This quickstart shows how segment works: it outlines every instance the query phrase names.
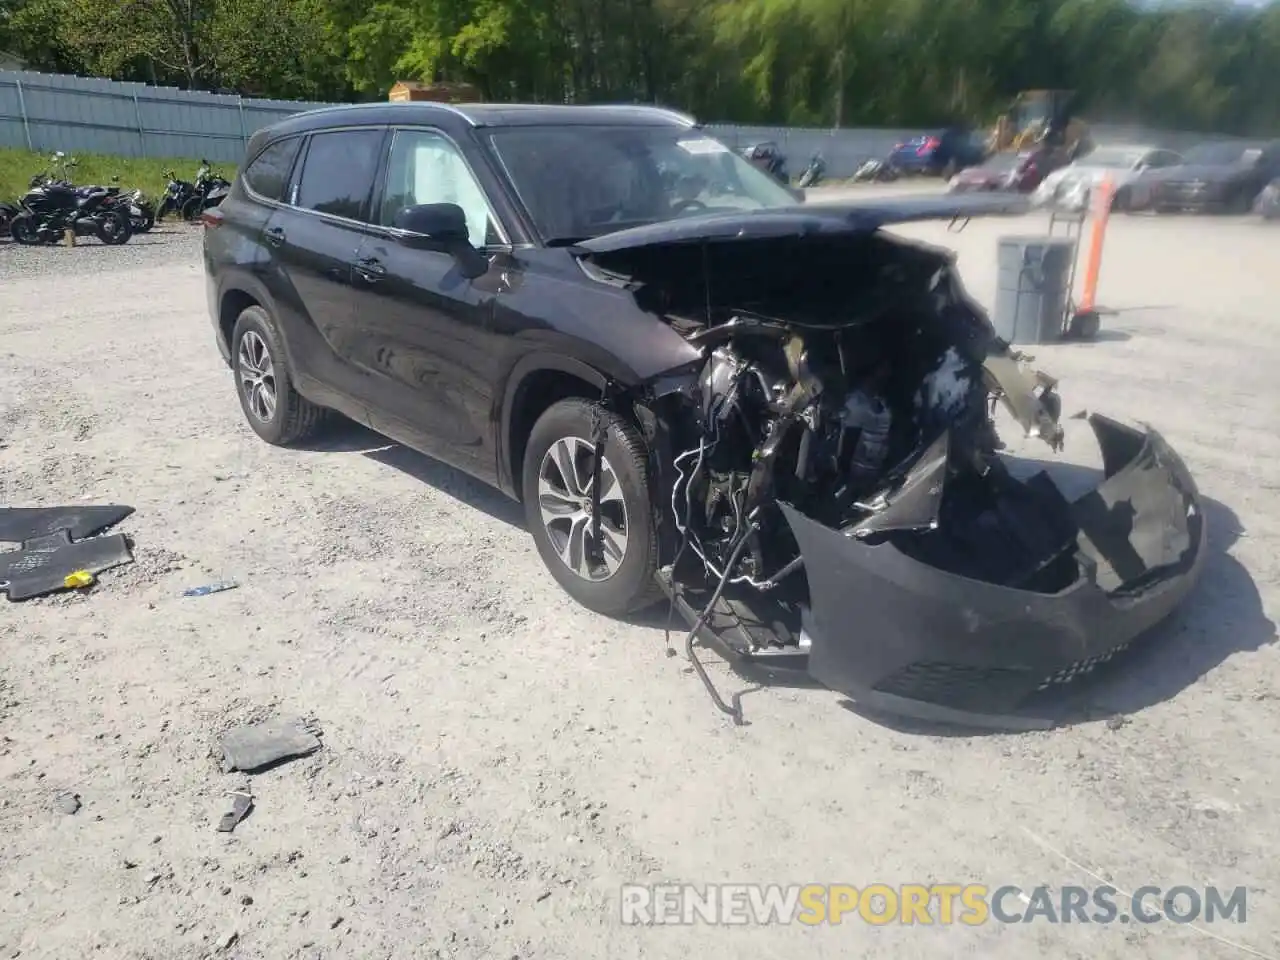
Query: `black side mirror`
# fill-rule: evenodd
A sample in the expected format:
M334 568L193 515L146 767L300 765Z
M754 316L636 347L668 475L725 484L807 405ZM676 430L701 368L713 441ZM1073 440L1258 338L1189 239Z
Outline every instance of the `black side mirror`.
M484 274L489 266L487 258L470 244L465 212L459 205L450 203L424 204L403 208L394 218L393 227L402 232L397 239L402 245L413 249L430 250L448 253L455 258L464 276L471 280Z

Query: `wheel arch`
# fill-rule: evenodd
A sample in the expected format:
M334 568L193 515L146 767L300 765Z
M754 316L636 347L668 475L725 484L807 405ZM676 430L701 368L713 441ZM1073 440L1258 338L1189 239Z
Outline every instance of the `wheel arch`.
M558 401L571 398L596 399L603 395L609 382L606 375L586 362L568 356L552 354L530 354L519 360L508 379L501 409L499 428L500 433L498 475L501 487L518 500L522 500L521 479L526 445L534 424L547 409Z
M279 326L274 307L274 302L265 289L251 277L247 277L237 272L225 281L218 293L218 310L217 321L218 335L227 348L228 365L232 365L235 361L231 358L233 347L232 339L236 323L241 313L249 307L256 306L266 311ZM291 369L295 369L289 345L281 329L280 334L281 345Z

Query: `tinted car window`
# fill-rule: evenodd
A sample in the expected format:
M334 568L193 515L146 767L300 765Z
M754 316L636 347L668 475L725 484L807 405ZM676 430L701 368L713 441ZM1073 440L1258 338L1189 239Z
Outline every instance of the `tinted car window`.
M1245 144L1225 143L1206 143L1191 148L1185 155L1187 163L1193 165L1225 166L1240 162L1249 145Z
M368 203L379 161L383 132L376 129L321 133L313 135L305 158L295 205L303 208L360 221L368 220Z
M256 194L267 199L279 201L283 198L293 164L301 145L301 138L295 137L279 141L264 149L246 170L245 175L246 184Z
M461 207L466 214L470 242L477 247L499 242L485 195L455 145L445 137L431 132L402 130L396 132L390 155L378 224L392 226L396 214L405 207L422 204L452 203Z

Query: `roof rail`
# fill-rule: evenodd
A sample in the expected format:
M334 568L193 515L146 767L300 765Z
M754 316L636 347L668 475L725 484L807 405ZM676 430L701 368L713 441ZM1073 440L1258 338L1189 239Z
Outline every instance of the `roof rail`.
M664 115L677 120L688 126L697 126L698 122L696 118L689 114L671 108L655 105L630 102L632 103L603 103L582 105L591 108L610 109L627 108L645 111Z
M373 101L375 102L330 105L314 108L290 115L294 117L306 114L313 114L336 113L358 110L362 108L375 108L385 106L391 106L399 108L403 106L424 107L446 110L466 120L469 125L476 126L474 119L462 110L451 104L435 101Z

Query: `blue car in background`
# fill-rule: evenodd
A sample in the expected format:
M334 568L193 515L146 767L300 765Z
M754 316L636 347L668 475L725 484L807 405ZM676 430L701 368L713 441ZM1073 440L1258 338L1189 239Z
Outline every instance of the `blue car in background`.
M985 137L967 128L955 127L944 130L937 134L917 136L895 145L888 161L902 173L927 174L949 178L960 170L982 163L986 156Z

